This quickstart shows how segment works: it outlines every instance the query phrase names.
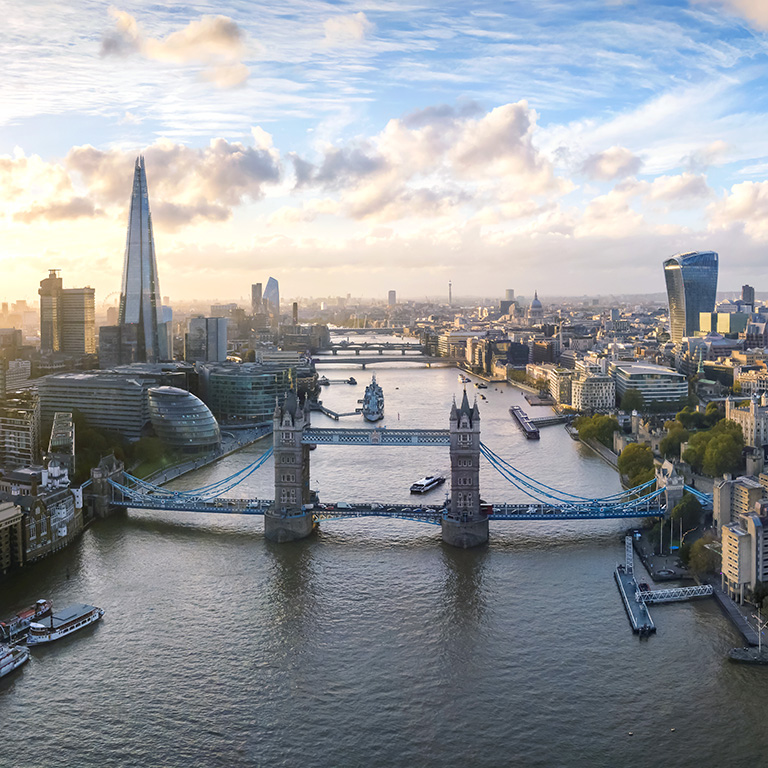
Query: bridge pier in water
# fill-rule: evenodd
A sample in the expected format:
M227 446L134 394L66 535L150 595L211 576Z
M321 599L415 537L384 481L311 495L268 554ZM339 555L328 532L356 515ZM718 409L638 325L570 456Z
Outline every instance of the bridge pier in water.
M449 511L441 521L442 538L445 543L459 548L470 548L487 543L489 535L488 517L481 513L479 479L480 453L480 419L479 410L476 403L470 407L465 390L460 407L452 405L450 419L451 498Z

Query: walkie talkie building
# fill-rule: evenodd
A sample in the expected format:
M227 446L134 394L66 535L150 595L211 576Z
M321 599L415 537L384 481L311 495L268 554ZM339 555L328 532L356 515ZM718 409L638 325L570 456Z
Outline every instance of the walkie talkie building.
M664 270L668 297L671 339L675 344L680 343L684 337L693 335L699 329L699 312L713 312L715 306L718 274L718 253L711 251L705 252L691 252L678 254L664 261Z
M149 206L147 182L143 155L136 159L130 208L119 311L119 326L134 324L137 330L136 361L157 362L163 358L165 352L160 345L159 327L162 322L162 312L151 217Z

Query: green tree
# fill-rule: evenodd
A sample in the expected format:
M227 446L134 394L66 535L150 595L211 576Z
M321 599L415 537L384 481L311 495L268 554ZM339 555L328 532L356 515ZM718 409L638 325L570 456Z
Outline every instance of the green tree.
M711 429L695 433L689 441L689 446L683 454L683 460L689 463L698 472L703 472L712 476L716 476L728 472L736 471L741 466L741 456L744 444L741 426L732 421L722 419Z
M702 506L696 497L691 494L686 492L679 503L673 509L671 513L672 519L676 521L681 520L684 528L689 529L699 525L701 521Z
M613 442L613 433L619 430L619 425L617 420L613 417L605 415L596 415L592 417L581 417L575 420L574 425L579 433L579 437L584 440L588 440L592 439L597 440L609 448L612 448Z
M712 537L702 537L694 542L691 546L689 560L689 569L697 576L701 576L716 571L720 563L720 556L710 548L713 541Z
M714 402L711 402L707 404L705 411L705 417L710 427L715 425L722 417L722 412L718 403Z
M743 440L739 440L729 433L715 434L707 445L702 465L703 473L709 476L716 477L728 473L734 472L740 467L742 459Z
M668 458L678 458L680 455L680 446L689 439L690 435L689 431L683 427L681 423L676 421L667 422L665 425L671 424L672 426L669 430L668 434L661 440L659 447L661 454Z
M631 388L626 390L621 400L620 407L622 411L629 412L635 410L641 413L644 409L645 403L643 395L637 388Z
M618 466L620 473L628 478L628 482L631 488L653 478L653 455L649 446L635 443L629 445L623 450L618 459Z

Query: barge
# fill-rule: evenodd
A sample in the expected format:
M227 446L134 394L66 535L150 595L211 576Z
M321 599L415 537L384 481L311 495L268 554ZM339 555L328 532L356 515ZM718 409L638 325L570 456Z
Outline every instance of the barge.
M509 411L521 430L525 435L527 439L534 439L538 440L540 437L540 433L538 428L531 420L521 407L512 405L509 409Z

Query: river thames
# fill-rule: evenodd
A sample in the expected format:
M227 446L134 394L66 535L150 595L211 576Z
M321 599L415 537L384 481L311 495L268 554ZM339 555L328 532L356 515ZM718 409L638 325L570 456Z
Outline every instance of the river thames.
M299 543L275 545L265 540L261 518L143 511L126 512L94 524L74 546L0 583L0 617L41 598L50 597L57 606L83 601L105 608L104 621L52 646L34 649L29 665L0 682L0 766L435 766L751 766L763 764L768 744L768 670L731 665L724 654L740 640L713 601L652 608L659 633L642 642L632 634L611 573L623 554L622 521L492 523L489 546L463 552L441 544L439 527L399 520L367 519L322 523L317 534ZM508 406L519 403L534 417L550 412L528 406L518 389L490 384L480 403L482 441L523 471L551 485L596 497L619 491L617 473L557 426L543 429L540 442L526 441L508 414ZM311 453L312 483L324 501L408 502L410 484L423 475L450 469L446 448L320 447ZM456 369L384 366L368 369L318 366L331 380L355 375L359 386L335 384L323 390L324 404L337 411L354 410L373 369L385 392L385 426L447 428L451 401L462 394ZM176 487L193 488L226 476L253 461L270 446L266 440L176 482ZM524 500L485 462L480 473L483 498L492 502ZM272 496L272 464L268 464L231 495ZM361 416L342 419L339 426L361 426ZM315 426L336 424L322 415L312 414ZM434 504L444 496L445 486L425 497Z

